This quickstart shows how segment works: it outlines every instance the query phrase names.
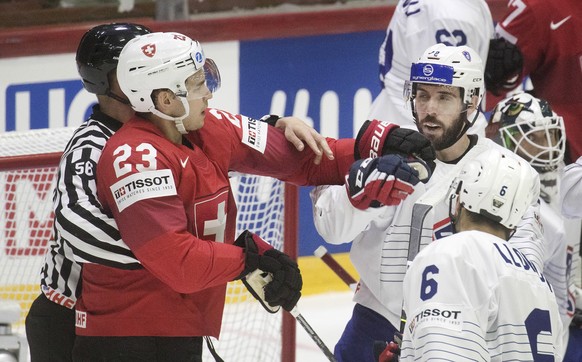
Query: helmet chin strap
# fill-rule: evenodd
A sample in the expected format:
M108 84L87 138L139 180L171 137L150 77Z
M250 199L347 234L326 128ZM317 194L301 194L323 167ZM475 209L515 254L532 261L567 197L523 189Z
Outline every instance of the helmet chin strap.
M130 105L130 101L127 99L125 99L112 92L110 91L112 90L108 90L106 94L109 97L121 103L128 105Z
M469 121L467 111L468 107L465 103L464 108L462 112L463 116L462 123L463 121L463 126L460 131L459 133L452 143L445 147L446 148L450 147L455 144L466 134L468 130L475 122L480 112L481 111L477 108L474 113L475 113L474 117L473 117L472 121Z
M185 128L183 121L189 114L190 111L188 102L185 97L179 97L184 107L185 111L184 115L177 117L170 116L161 112L155 108L153 108L149 111L154 114L163 119L168 120L174 122L178 131L182 134L186 134L189 132Z

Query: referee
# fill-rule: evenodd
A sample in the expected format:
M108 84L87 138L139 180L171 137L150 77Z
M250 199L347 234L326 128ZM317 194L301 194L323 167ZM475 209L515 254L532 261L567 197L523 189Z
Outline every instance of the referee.
M137 24L119 23L96 26L85 33L77 49L76 62L85 89L97 96L98 104L93 107L93 112L88 120L77 129L65 149L59 165L57 185L53 197L55 215L54 226L54 237L50 241L41 273L41 293L33 303L26 319L26 332L32 362L53 361L72 361L72 353L75 337L75 304L81 292L80 274L82 262L92 262L124 269L134 269L142 267L119 236L114 220L101 211L97 196L94 170L106 142L134 113L125 96L119 88L115 74L119 55L124 45L137 36L150 33L149 29Z

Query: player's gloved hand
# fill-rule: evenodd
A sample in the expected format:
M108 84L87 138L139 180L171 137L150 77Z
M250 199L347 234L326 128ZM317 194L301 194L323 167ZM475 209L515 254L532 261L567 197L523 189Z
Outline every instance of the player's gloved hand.
M434 171L436 154L429 140L418 131L406 128L402 128L396 125L376 120L366 121L360 129L356 138L354 154L356 160L361 158L376 157L388 154L400 154L404 156L412 156L422 160Z
M518 47L502 38L491 39L489 47L484 75L485 89L498 97L503 91L508 91L516 87L522 71L523 65L523 57L521 52Z
M384 349L382 350L378 356L378 362L398 362L399 360L400 352L400 348L398 344L394 342L391 342L387 343L383 342L385 345Z
M245 230L237 239L234 244L245 249L245 269L236 279L243 279L243 281L253 296L259 300L268 311L268 309L264 302L272 307L282 306L285 310L289 311L295 306L301 295L302 283L302 278L297 263L285 254L275 249L269 244L257 235ZM259 270L265 273L252 273ZM257 290L258 285L262 290ZM255 278L263 278L263 280L259 280ZM251 277L256 279L245 279Z
M419 183L418 172L412 168L402 156L390 154L377 158L368 158L356 161L351 167L349 173L346 177L346 188L351 202L354 207L363 210L371 207L375 208L385 205L397 205L414 191L413 185ZM415 162L421 163L422 161L416 160Z
M572 319L571 322L570 326L577 328L582 328L582 310L577 308L576 308Z

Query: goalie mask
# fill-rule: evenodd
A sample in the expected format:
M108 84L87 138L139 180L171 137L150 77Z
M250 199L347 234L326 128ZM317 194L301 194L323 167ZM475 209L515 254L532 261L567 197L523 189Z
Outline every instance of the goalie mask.
M498 103L493 112L488 127L492 129L491 133L498 128L500 139L504 147L514 152L529 161L532 166L541 173L556 170L564 159L566 144L565 129L562 117L553 112L547 101L536 98L527 93L520 93Z
M489 149L464 165L459 175L454 179L449 190L449 206L451 220L456 220L456 208L457 202L469 211L482 215L498 223L511 230L516 228L529 206L539 197L539 176L524 160L503 153L496 149Z
M455 87L459 88L462 103L461 118L464 123L463 127L455 142L471 127L478 117L478 107L483 97L484 92L483 71L483 63L477 52L466 46L453 47L442 44L434 45L427 49L417 62L413 63L411 67L410 79L405 85L404 96L410 103L415 123L419 123L416 96L418 84L423 84ZM469 122L468 108L474 104L473 97L477 97L476 107Z
M214 62L205 56L201 44L182 34L176 33L163 33L159 32L146 35L132 40L124 48L120 55L117 71L118 81L122 90L128 98L135 112L150 112L164 119L174 121L179 131L183 134L187 133L181 121L188 116L189 112L188 100L203 98L218 90L220 86L220 74ZM176 117L165 114L157 110L151 96L153 91L159 89L168 89L178 96L184 106L185 112L182 116ZM186 80L196 73L205 78L204 86L194 89L187 89Z
M76 62L79 75L81 76L84 88L90 93L101 95L110 95L110 86L108 77L109 73L117 67L119 55L127 42L138 36L150 33L149 29L141 25L128 23L114 23L112 24L98 25L88 31L83 35L76 52ZM117 99L115 94L113 98Z

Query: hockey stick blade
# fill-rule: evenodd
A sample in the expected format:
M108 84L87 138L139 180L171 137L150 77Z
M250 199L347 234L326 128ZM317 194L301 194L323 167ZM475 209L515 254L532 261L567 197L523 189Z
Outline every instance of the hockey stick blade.
M407 269L421 249L422 233L424 224L427 216L434 206L445 199L452 179L447 178L442 180L431 188L431 191L421 197L413 206L411 218L409 246L407 260ZM402 307L401 314L400 333L403 334L406 321L406 317L404 309ZM456 169L460 167L456 165Z
M410 236L407 263L407 268L408 268L420 250L424 220L429 212L434 206L430 204L418 203L418 202L413 205L410 232ZM403 334L406 321L406 317L404 309L402 307L401 314L400 328L399 330L401 334Z
M309 335L316 344L320 349L326 356L330 362L338 362L333 354L309 324L301 314L296 305L289 313L294 317Z
M357 285L357 281L350 275L346 269L342 267L328 251L323 245L317 248L314 252L314 255L318 257L352 290L356 290L355 289Z
M411 223L410 232L410 238L407 261L408 259L408 266L414 259L420 250L421 241L423 224L428 212L432 209L433 205L426 204L420 203L415 203L413 206Z

